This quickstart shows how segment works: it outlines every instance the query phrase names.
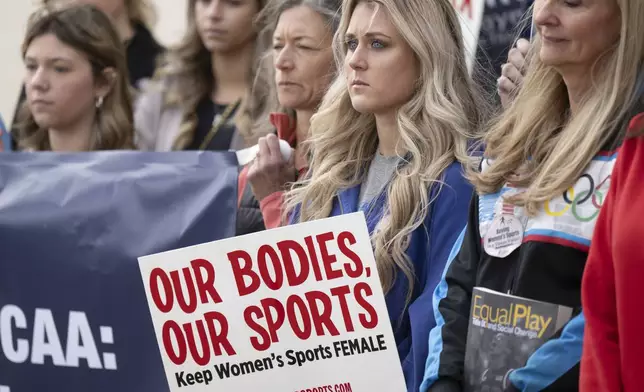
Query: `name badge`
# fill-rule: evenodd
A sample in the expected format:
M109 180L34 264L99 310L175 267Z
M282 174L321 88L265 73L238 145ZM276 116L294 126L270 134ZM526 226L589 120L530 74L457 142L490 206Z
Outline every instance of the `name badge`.
M516 216L508 214L500 214L495 217L487 232L484 237L484 251L491 256L499 258L505 258L521 245L524 237L524 227L522 223Z

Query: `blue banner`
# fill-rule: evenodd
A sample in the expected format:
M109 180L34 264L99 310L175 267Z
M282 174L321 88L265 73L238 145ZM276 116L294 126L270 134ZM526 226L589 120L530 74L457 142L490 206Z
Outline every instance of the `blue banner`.
M237 163L234 153L214 152L141 153L137 152L100 152L75 154L35 153L0 154L0 392L64 391L69 392L164 392L168 389L136 257L234 236L235 227L237 182Z

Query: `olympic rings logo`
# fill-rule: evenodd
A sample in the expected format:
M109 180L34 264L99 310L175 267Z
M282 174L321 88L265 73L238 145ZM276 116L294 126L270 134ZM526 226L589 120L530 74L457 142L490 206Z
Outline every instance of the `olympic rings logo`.
M588 182L588 189L576 194L573 186L566 190L562 196L566 206L562 209L558 211L553 211L550 207L550 201L545 202L544 209L548 216L556 217L560 217L570 210L573 217L580 222L589 222L595 219L598 215L601 207L604 201L604 193L599 189L611 178L610 174L595 186L595 181L590 174L585 174L581 176L580 181L584 179ZM579 207L590 202L594 208L594 212L586 217L580 214Z

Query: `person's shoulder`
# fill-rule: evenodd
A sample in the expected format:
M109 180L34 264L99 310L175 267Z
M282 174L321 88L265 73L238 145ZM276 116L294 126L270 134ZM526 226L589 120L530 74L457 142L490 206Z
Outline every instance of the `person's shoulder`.
M435 203L435 208L444 209L462 208L464 206L468 205L473 192L473 187L466 177L466 168L464 164L455 160L445 169L441 177L430 191L430 199Z
M466 176L466 165L455 160L444 171L438 183L434 184L430 193L430 197L431 207L425 219L425 226L429 228L430 236L439 235L439 238L446 234L459 232L467 222L467 215L469 210L469 206L474 190L473 186L468 180Z
M466 168L464 164L458 161L454 161L444 170L443 175L443 182L447 185L453 185L459 187L465 186L471 189L471 186L469 182L466 177Z
M138 89L134 103L135 112L141 108L145 108L142 110L148 110L152 107L158 108L159 112L161 109L163 100L164 92L166 89L164 80L158 80L152 79L150 80L143 80Z
M644 111L635 115L630 119L625 139L620 149L619 155L630 154L635 153L640 154L644 154Z
M632 116L629 121L627 132L627 136L631 137L636 136L640 136L644 134L644 110Z

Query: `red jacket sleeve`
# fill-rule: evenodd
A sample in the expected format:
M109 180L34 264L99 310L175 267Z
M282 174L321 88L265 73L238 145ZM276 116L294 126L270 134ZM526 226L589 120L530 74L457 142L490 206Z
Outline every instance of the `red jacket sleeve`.
M283 192L276 192L266 197L260 201L260 207L266 229L271 229L276 228L281 226L282 220L282 212L283 196Z
M238 198L237 202L238 206L240 205L242 196L245 188L248 182L248 174L249 166L245 166L241 171L238 177Z
M609 192L603 205L596 225L582 283L582 305L586 321L580 379L580 390L610 392L623 390L620 346L618 329L619 325L618 305L616 291L615 255L613 253L614 235L618 228L613 225L614 217L617 212L625 176L630 168L638 141L632 137L626 141L618 153L618 158L612 173Z
M611 227L613 208L618 191L616 184L617 177L614 170L612 178L611 188L602 208L594 232L591 249L585 270L582 286L582 306L586 320L581 366L580 391L621 391L620 359L617 324L617 310L615 286L615 278L611 246Z

